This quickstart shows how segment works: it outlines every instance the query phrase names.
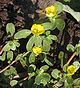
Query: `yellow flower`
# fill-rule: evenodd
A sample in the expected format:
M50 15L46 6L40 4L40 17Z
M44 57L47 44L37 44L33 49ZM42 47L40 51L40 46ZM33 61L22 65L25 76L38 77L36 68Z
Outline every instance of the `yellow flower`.
M38 24L33 24L31 28L31 32L35 35L37 35L37 36L44 33L45 31L44 27L42 25Z
M41 52L42 54L42 48L34 46L32 50L33 50L33 52L37 57Z
M68 75L73 75L76 71L76 67L74 65L70 65L70 67L69 65L67 69Z
M50 6L45 9L46 15L48 17L52 17L56 15L56 10L55 6Z

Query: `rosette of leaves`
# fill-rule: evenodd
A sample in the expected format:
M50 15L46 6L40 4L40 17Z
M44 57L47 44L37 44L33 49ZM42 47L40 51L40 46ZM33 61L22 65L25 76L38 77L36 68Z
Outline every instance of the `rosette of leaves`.
M63 9L63 4L57 1L54 3L54 5L57 11L55 12L57 12L56 15L56 16L49 18L49 21L47 22L45 22L42 24L46 30L53 30L57 28L58 30L62 31L64 29L65 25L65 24L64 20L59 17L61 16Z

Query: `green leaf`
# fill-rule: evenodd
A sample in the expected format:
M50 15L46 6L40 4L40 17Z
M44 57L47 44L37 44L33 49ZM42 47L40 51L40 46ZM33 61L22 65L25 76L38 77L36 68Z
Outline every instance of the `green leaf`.
M51 46L49 45L52 44L52 40L50 36L48 36L44 39L47 41L47 45ZM50 48L50 47L49 46L49 48Z
M29 57L29 63L34 63L36 58L34 53L31 53Z
M66 48L68 51L73 52L75 51L75 47L71 44L68 44Z
M15 48L20 46L20 44L15 40L11 41L8 41L6 45L3 47L3 51L10 51L10 49L14 51L15 50L17 49Z
M15 39L27 38L27 35L28 37L31 33L31 31L27 29L23 29L23 30L17 32L14 36Z
M72 0L63 0L66 2L70 2Z
M17 80L13 80L9 82L11 83L10 84L12 87L16 85L18 82Z
M27 52L28 51L32 51L32 48L35 43L35 39L36 39L34 35L29 39L29 40L26 45Z
M72 85L73 84L70 84L66 81L68 80L65 80L64 85L65 88L73 88Z
M33 64L31 64L28 68L28 73L31 73L35 71L36 70L36 66Z
M22 58L20 59L19 57L19 60L21 64L23 67L27 66L26 62L26 58Z
M58 79L60 76L60 71L58 69L54 69L51 73L51 74L53 78Z
M57 36L55 35L49 35L47 38L51 39L55 41L57 40Z
M52 61L53 63L52 59L48 58L47 59L47 55L44 59L44 60L49 66L53 66L53 64Z
M50 31L46 31L46 36L50 35Z
M24 59L23 58L23 54L18 54L16 58L16 60Z
M62 51L61 50L58 56L58 57L60 60L64 58L64 52Z
M80 63L78 61L74 61L76 62L73 62L73 65L76 67L77 71L80 67Z
M35 79L35 84L39 85L42 84L45 86L45 84L46 86L48 82L49 83L51 76L47 73L42 73L41 75L37 75Z
M67 12L73 16L77 21L78 22L80 23L80 12L77 12L72 9L67 5L64 5L63 3L63 9L66 13Z
M57 12L58 14L62 12L63 8L63 4L57 1L56 0L56 4L55 2L54 5L57 9Z
M75 86L80 86L80 78L78 78L74 80L73 83Z
M9 51L11 47L10 46L8 42L3 48L3 51Z
M45 30L47 30L52 29L54 25L53 24L49 22L46 22L41 25L43 25Z
M68 63L67 65L66 63L63 67L63 71L66 72L67 72Z
M48 65L45 65L41 67L40 70L44 69L42 70L46 71L50 68L49 67Z
M13 42L17 48L18 47L20 46L20 42L19 44L18 40L13 40Z
M10 33L9 37L13 36L13 35L15 32L15 25L12 23L8 23L6 26L6 32L9 34Z
M40 36L36 36L35 39L35 46L41 47L42 45L42 38Z
M11 77L17 74L17 73L16 69L12 66L4 72L4 75L7 76L11 76Z
M7 53L7 57L8 63L12 63L11 62L13 59L13 52L12 51L8 51Z
M80 41L79 43L75 45L75 48L77 52L77 56L78 55L80 54Z
M28 80L29 79L30 79L37 74L34 72L33 72L28 74L29 76Z
M49 30L54 30L56 27L56 19L54 18L50 18L50 20L53 26L52 29Z
M45 50L45 52L50 50L50 41L49 41L46 39L44 39L43 42L43 46L42 47L44 52Z
M6 53L5 51L2 55L1 57L0 55L0 60L3 61L5 61L6 57Z
M65 23L63 19L56 19L56 26L58 29L58 30L62 31L64 29L65 25Z

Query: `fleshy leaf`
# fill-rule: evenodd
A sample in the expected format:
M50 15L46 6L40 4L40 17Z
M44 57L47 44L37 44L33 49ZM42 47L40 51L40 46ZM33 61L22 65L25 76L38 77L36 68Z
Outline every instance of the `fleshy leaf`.
M7 54L7 58L9 64L13 59L13 52L12 51L8 51Z
M41 25L43 25L45 30L48 30L53 28L53 24L49 22L46 22Z
M68 51L74 52L75 48L72 44L68 44L66 48Z
M63 8L63 7L62 3L58 2L57 0L55 4L54 2L54 6L57 8L57 12L58 14L62 12Z
M8 23L6 26L6 31L9 35L9 37L13 36L13 35L15 32L15 25L12 23Z
M46 71L50 68L49 67L48 65L45 65L41 67L40 70L44 69L42 70Z
M58 69L54 69L51 73L51 74L53 78L58 79L60 76L60 71Z
M56 26L58 29L58 30L62 31L64 29L65 25L65 23L63 19L56 19Z
M35 36L32 36L27 43L26 48L28 51L32 51L32 48L35 43L35 38L36 40Z
M36 58L35 59L35 54L33 53L31 53L29 57L29 63L34 63Z
M50 80L51 77L50 76L48 73L42 73L41 75L37 75L35 79L35 84L39 85L42 84L45 86Z
M16 80L12 80L11 82L10 80L10 85L13 86L14 86L19 82Z
M17 32L14 36L15 39L27 38L27 35L28 37L31 33L31 31L27 29L23 29L23 30Z
M72 9L67 5L64 5L63 3L63 9L66 13L67 12L73 16L77 21L78 22L80 23L80 12L77 12Z

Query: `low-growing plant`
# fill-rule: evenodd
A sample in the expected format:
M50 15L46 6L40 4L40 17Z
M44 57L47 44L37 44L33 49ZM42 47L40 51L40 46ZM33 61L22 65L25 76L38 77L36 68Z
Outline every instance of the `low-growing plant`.
M57 29L62 32L66 25L63 19L61 18L63 10L63 4L59 2L55 2L54 5L50 6L48 6L45 10L45 19L47 20L42 23L38 21L34 22L34 23L31 28L32 29L23 29L15 33L15 25L12 23L8 23L6 26L7 40L1 51L1 54L0 59L3 63L3 61L7 61L8 64L10 64L1 70L0 71L1 77L3 77L4 75L3 81L4 79L4 83L0 84L1 88L9 88L10 86L13 87L17 85L21 86L25 85L26 87L24 88L58 88L64 86L64 88L72 88L75 86L80 86L80 78L73 79L73 75L76 74L77 70L79 70L80 66L80 64L77 60L75 61L71 64L70 63L74 57L75 56L77 55L78 57L80 54L80 42L74 46L72 44L68 44L66 48L67 51L73 53L69 60L64 64L65 55L64 53L66 52L60 51L60 52L57 59L61 61L60 67L61 65L60 69L56 68L54 68L54 63L56 63L54 59L53 61L54 55L53 58L48 57L50 56L50 54L51 44L56 43L57 43L57 36L52 34L52 31ZM17 71L15 66L13 64L17 63L17 62L21 63L23 67L25 70L26 77L25 77L21 79L16 79L21 77ZM16 53L18 48L19 50L20 44L19 40L21 39L24 44L23 39L27 39L26 50L26 52L14 54L15 51ZM22 74L24 77L24 72ZM68 1L70 0L66 0L64 1ZM24 45L23 47L25 47Z

